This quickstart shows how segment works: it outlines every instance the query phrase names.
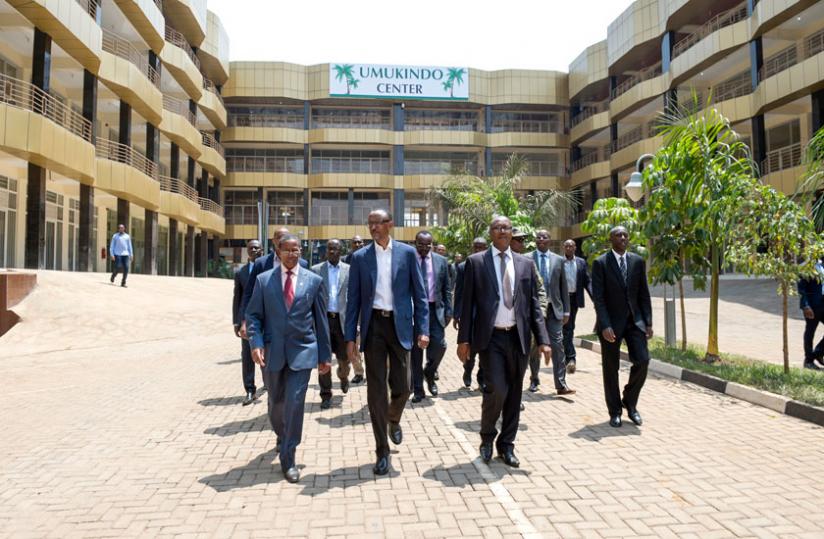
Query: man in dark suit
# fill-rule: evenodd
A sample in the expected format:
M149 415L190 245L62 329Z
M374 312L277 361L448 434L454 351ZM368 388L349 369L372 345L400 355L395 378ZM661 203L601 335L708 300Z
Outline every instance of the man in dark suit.
M523 381L527 366L527 358L530 348L530 334L534 335L547 361L550 353L549 341L538 296L539 277L532 261L527 257L513 253L510 247L512 232L512 223L507 217L495 217L490 226L493 247L485 252L471 255L466 261L458 339L458 357L463 362L467 361L472 350L479 353L484 373L484 382L480 433L481 437L480 456L487 463L492 457L492 446L495 441L499 455L507 465L517 468L520 464L514 452L514 442L518 428ZM501 432L497 439L496 421L502 416Z
M459 265L463 262L464 258L462 254L456 253L453 258L453 262L454 263L450 264L451 289L453 293L457 282L457 269Z
M412 403L416 403L425 398L424 387L424 378L431 396L438 396L438 388L434 377L446 350L445 330L452 318L452 295L447 260L442 256L432 252L433 236L426 230L417 232L415 245L429 305L429 344L426 350L426 367L422 366L424 351L416 345L411 350L413 393Z
M350 241L350 251L347 255L342 258L342 261L347 264L351 264L351 258L355 252L356 252L364 246L364 241L360 235L354 235Z
M296 236L284 234L277 245L279 264L274 269L263 272L256 278L256 285L246 311L246 318L253 360L265 370L265 379L269 391L268 412L271 425L278 438L276 449L279 453L280 462L287 481L294 483L300 479L295 459L296 448L301 441L305 398L312 369L318 366L319 376L329 372L331 357L325 287L322 278L297 264L301 256L300 240Z
M462 298L463 293L464 273L466 261L463 261L457 265L455 282L453 314L453 325L454 329L458 329L461 316ZM463 381L465 389L471 389L472 370L474 369L477 353L473 351L464 363ZM473 254L483 252L488 249L488 244L485 238L481 237L477 237L473 240L472 249ZM483 370L480 364L476 377L478 385L478 390L483 390Z
M649 359L647 340L653 336L651 302L644 259L638 255L627 251L629 236L626 227L616 226L610 232L611 250L594 261L592 271L592 297L597 317L596 327L601 345L602 369L606 402L610 417L610 426L621 427L622 406L626 408L630 419L637 425L643 424L637 409L637 402L647 374ZM628 382L624 389L622 399L619 386L620 346L622 341L626 342L630 360L632 364Z
M356 340L356 362L352 363L355 374L351 381L354 386L363 382L365 373L363 367L363 363L360 348L360 336ZM342 258L342 261L348 265L350 265L352 255L364 246L364 241L360 235L354 235L350 241L350 252Z
M261 243L257 240L248 240L247 245L248 261L234 274L234 285L232 309L233 313L233 324L235 335L241 337L240 330L242 323L242 316L240 310L244 289L248 280L248 276L252 266L261 253ZM255 372L254 364L252 360L250 347L247 339L241 338L242 378L246 396L242 403L243 407L249 405L256 399Z
M367 400L376 444L377 462L373 469L376 475L386 475L390 466L387 426L392 442L397 445L402 442L401 416L411 389L409 353L413 344L413 336L417 334L417 345L424 350L429 342L429 308L426 291L414 248L392 239L390 235L393 225L392 215L387 210L375 210L368 215L368 224L373 243L355 253L351 259L347 303L345 334L348 357L353 361L355 354L355 342L359 326L361 330L361 348L365 355L367 379ZM387 374L391 393L391 403L387 395Z
M573 342L577 311L585 306L584 291L592 298L589 276L586 263L583 258L575 256L576 250L575 240L569 239L564 242L564 269L569 295L570 312L568 321L563 327L563 345L567 372L571 374L576 371L576 352Z
M821 363L824 367L824 337L813 349L814 336L819 323L824 323L824 297L822 293L822 283L820 277L824 275L824 266L820 260L816 265L819 278L801 279L798 283L798 289L800 300L800 307L803 312L806 324L803 337L804 355L804 368L815 370L820 370L815 361Z
M261 273L276 267L281 263L276 250L268 254L257 259L251 269L243 293L240 310L242 322L240 332L242 337L246 339L246 327L244 317L245 310L248 303L254 290L257 276ZM275 230L272 241L272 246L277 246L280 240L284 235L289 234L288 228L281 227ZM304 259L300 257L299 262L300 266L308 270L309 266L308 262Z

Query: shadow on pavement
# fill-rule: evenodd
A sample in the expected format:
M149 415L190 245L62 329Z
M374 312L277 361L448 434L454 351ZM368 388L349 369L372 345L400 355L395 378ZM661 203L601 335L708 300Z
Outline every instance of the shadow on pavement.
M230 397L221 397L205 399L197 402L202 406L221 406L240 405L244 401L245 397L241 396L234 396Z
M219 492L224 492L239 488L244 488L260 484L267 484L285 480L279 464L276 460L277 454L274 447L258 456L248 463L232 469L227 472L204 477L197 481L208 486Z
M545 393L539 392L533 393L525 392L523 399L525 403L534 402L547 401L562 402L568 404L574 404L574 397L567 397L558 395L554 393Z
M481 396L481 392L473 390L468 390L462 387L460 389L445 393L440 393L438 398L440 398L446 401L455 401L461 399Z
M585 426L578 430L569 434L569 437L588 441L597 442L604 438L620 436L639 436L641 432L636 425L626 420L620 428L615 428L610 426L608 421L598 424Z
M459 429L478 434L480 433L480 419L475 420L465 421L457 421L453 424ZM521 420L518 427L518 431L525 431L529 430L528 425L522 420ZM496 428L500 429L500 419L496 424Z
M367 405L365 405L359 410L350 412L346 414L338 415L331 417L319 416L314 419L320 424L335 428L340 428L353 425L360 425L370 423L369 413ZM308 410L308 412L317 411L315 410ZM319 404L317 407L319 412Z
M386 476L376 476L372 470L373 463L357 466L352 466L335 469L325 474L310 474L300 479L299 483L303 488L299 495L312 496L326 492L333 489L344 489L370 482L379 482L387 479L399 477L400 473L392 467Z
M255 418L230 422L218 427L212 427L205 430L204 434L216 435L222 437L232 436L244 432L258 432L270 430L271 428L267 414L265 413Z
M241 363L243 359L237 358L239 359L234 359L216 362L217 365L228 365L232 364Z
M427 479L440 482L447 487L464 487L479 484L487 484L488 482L481 474L476 466L481 464L478 456L474 461L457 464L449 467L445 467L441 465L436 466L424 472L422 476ZM524 470L508 467L495 458L487 465L497 481L507 476L529 476L530 472Z

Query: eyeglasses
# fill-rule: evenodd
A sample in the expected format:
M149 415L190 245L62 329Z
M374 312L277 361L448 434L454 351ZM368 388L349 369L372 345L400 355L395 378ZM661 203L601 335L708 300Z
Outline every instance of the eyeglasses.
M512 226L498 225L500 226L491 227L492 232L511 232L513 228Z
M288 250L283 250L283 249L279 251L281 254L288 255L295 255L300 256L302 250L298 249Z
M391 222L391 219L384 219L380 221L368 221L367 223L369 227L375 226L379 226L383 224L387 224L387 223Z

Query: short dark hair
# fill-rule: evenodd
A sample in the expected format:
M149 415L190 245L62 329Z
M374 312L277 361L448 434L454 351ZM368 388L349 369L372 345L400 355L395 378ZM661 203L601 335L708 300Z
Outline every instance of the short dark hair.
M383 213L391 222L393 219L391 212L389 212L389 210L382 208L378 208L371 211L370 214L377 213Z
M432 237L432 235L430 231L426 230L421 230L416 234L415 239L417 240L419 236L427 236Z
M625 226L621 225L617 225L610 229L609 235L610 237L617 233L620 230L622 230L628 234L630 234L628 230Z

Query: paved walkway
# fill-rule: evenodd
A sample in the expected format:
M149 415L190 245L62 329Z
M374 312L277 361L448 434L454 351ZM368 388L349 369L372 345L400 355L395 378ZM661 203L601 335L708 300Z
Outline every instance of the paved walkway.
M109 286L104 275L43 273L40 288L22 309L27 320L0 341L0 412L4 425L0 446L0 536L134 536L421 537L662 537L823 537L821 494L824 490L824 429L685 384L651 377L640 400L645 426L614 429L606 426L598 356L582 351L572 383L580 392L572 399L558 398L545 389L552 383L545 368L543 391L527 397L516 449L524 467L515 471L494 460L488 467L476 460L481 396L458 390L460 368L452 345L441 371L441 397L408 408L403 418L405 441L393 454L393 474L376 480L372 474L373 452L364 385L341 397L336 386L335 407L321 412L315 376L308 395L304 441L297 451L303 477L297 486L286 483L273 456L274 437L265 420L265 403L240 407L239 344L230 331L230 282L132 276L129 290Z

